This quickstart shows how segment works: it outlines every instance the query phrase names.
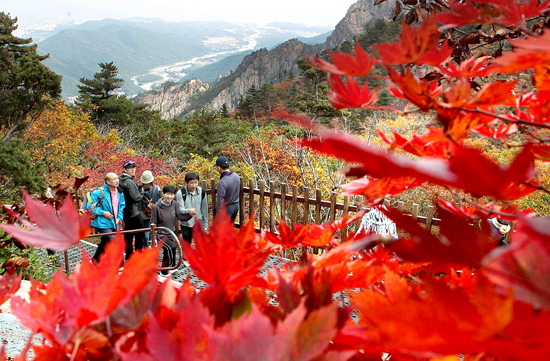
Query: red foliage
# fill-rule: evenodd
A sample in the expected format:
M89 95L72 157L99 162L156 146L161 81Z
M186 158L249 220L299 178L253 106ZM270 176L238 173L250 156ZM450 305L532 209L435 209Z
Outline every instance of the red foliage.
M26 230L15 224L0 225L0 228L9 233L15 238L29 245L48 248L60 251L66 250L91 234L90 217L90 213L87 212L82 215L78 215L74 205L69 199L60 206L57 212L53 207L34 200L25 192L23 192L26 205L27 214L32 223L24 219L20 219L21 224L30 230Z

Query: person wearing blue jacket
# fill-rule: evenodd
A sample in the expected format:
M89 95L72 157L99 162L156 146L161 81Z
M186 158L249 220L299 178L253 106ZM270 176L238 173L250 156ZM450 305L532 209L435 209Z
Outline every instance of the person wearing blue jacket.
M87 209L92 211L93 215L95 215L95 219L93 219L92 224L97 234L116 232L120 225L123 219L123 212L126 205L123 192L119 188L119 176L115 173L108 173L105 177L105 182L102 187L90 193L89 201L87 205ZM109 236L102 236L93 258L98 262L100 256L104 251L105 246L115 235Z

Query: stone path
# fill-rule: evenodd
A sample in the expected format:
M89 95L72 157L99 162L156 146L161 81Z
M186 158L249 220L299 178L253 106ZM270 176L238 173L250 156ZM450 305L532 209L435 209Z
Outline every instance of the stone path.
M0 316L0 342L5 345L8 357L12 357L17 356L24 347L25 347L30 336L30 331L19 323L18 318L11 313L10 301L6 301L0 308L1 311ZM30 281L22 281L21 286L16 295L28 299L28 295L30 287Z

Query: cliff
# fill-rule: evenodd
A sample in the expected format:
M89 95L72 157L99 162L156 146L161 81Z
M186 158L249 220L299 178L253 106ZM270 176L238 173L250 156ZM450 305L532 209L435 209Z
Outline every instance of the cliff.
M149 104L149 109L160 111L161 117L165 119L176 117L183 113L186 109L190 107L190 101L193 96L209 89L209 85L197 79L193 79L184 83L167 83L151 91L140 94L134 98L134 102L141 104Z
M381 4L374 6L374 0L360 0L349 8L345 16L337 25L325 43L326 48L333 48L338 46L345 41L352 41L355 37L364 33L366 26L372 24L375 20L380 19L388 20L392 19L393 14L395 7L395 1L386 1Z

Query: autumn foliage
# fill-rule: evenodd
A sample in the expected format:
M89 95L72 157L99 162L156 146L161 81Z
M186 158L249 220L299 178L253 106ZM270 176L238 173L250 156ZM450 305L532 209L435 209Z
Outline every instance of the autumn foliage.
M373 65L386 66L390 94L409 103L404 109L384 108L400 113L427 113L434 116L432 127L423 136L381 135L388 148L383 150L365 144L349 135L327 130L298 115L280 112L276 115L307 127L315 135L303 140L301 145L348 162L345 174L356 179L344 187L348 193L363 195L370 206L410 188L434 185L455 196L452 200L440 196L436 206L441 229L435 234L393 208L385 211L404 235L395 241L375 235L351 234L344 243L335 243L335 234L348 220L329 225L292 226L281 223L278 233L255 234L252 223L235 230L227 213L220 213L206 233L195 224L195 248L184 244L184 251L193 271L209 285L201 291L188 282L178 287L170 280L159 282L156 277L158 249L136 252L120 271L124 248L121 236L112 241L97 266L85 262L68 277L59 271L48 285L33 281L28 302L14 295L20 278L11 270L0 279L0 302L11 297L12 309L24 325L45 338L43 344L29 344L38 360L380 360L383 352L391 354L392 360L458 360L461 353L465 360L550 360L550 218L533 216L505 203L535 192L548 192L538 181L536 162L550 160L548 132L550 117L549 98L550 30L544 30L548 23L548 1L424 1L406 14L406 22L421 21L419 26L405 25L399 42L377 45L378 57L370 57L358 46L354 55L329 53L332 62L320 56L309 56L311 63L329 73L330 100L335 108L353 107L376 110L377 90L367 87ZM68 201L57 212L26 197L29 221L12 220L29 229L0 225L22 243L65 250L86 235L86 216L79 217ZM510 165L499 164L465 144L472 134L506 144L510 134L520 138L519 150ZM283 264L280 270L261 271L267 258L296 245L325 247L322 256L306 255L295 264ZM510 246L502 247L485 225L492 216L515 222ZM504 76L520 71L529 74L533 85L525 90ZM469 44L488 43L491 54L472 54ZM454 31L455 26L483 24L472 32ZM25 360L28 349L18 359ZM498 44L508 43L512 50Z

